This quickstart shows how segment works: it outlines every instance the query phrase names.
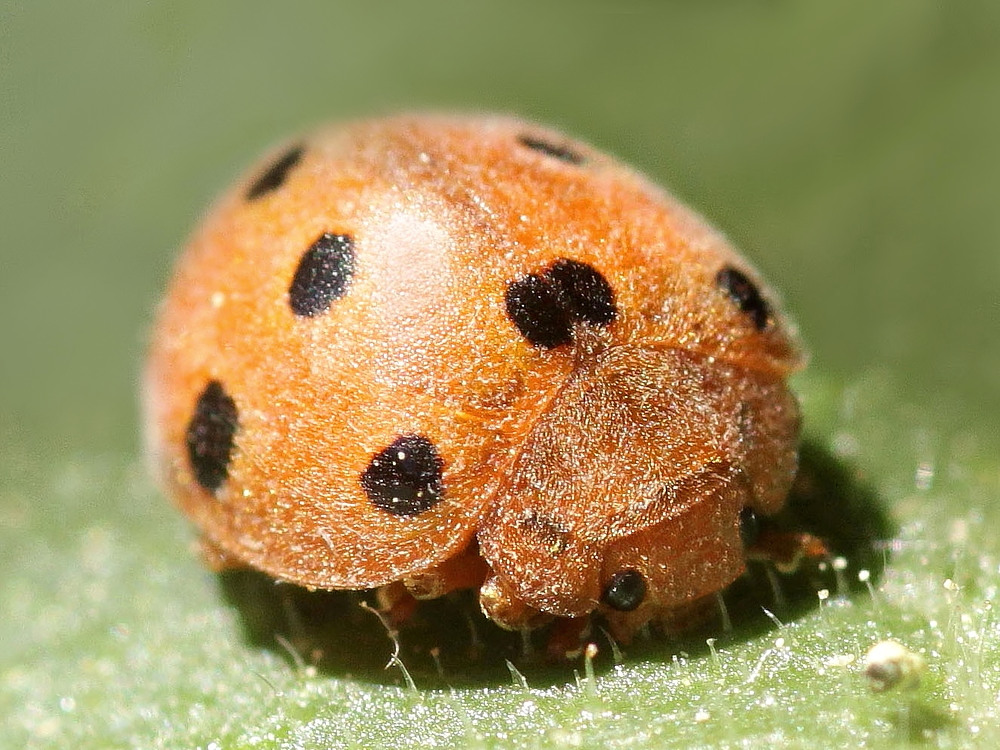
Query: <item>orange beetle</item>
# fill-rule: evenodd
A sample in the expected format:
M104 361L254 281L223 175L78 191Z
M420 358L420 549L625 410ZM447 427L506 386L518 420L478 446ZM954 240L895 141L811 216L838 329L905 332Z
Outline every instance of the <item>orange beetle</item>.
M283 580L313 588L403 587L419 599L477 586L485 615L506 628L530 628L550 620L602 614L617 636L626 640L643 624L693 610L739 576L747 559L740 523L781 510L796 469L799 412L785 379L802 361L793 334L753 269L698 216L624 165L557 132L509 117L412 116L350 124L313 133L270 155L215 206L181 257L157 322L144 380L145 439L160 482L198 528L219 564L251 566Z

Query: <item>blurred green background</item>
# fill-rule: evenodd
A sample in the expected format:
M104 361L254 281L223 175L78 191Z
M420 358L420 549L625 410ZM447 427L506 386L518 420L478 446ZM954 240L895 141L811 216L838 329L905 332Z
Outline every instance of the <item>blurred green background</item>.
M817 736L816 717L795 696L813 696L830 710L823 737L930 739L959 745L984 739L998 689L996 620L989 605L997 591L996 501L1000 482L1000 209L1000 4L920 0L812 2L442 2L47 2L0 2L0 565L0 746L193 747L388 745L427 739L456 746L680 743L733 743L756 736L783 747ZM813 355L801 385L809 433L871 484L903 532L876 599L804 616L795 658L769 678L788 711L759 725L745 717L761 696L726 692L740 681L725 666L750 664L774 644L744 636L715 669L706 656L682 673L665 645L656 659L616 669L581 687L568 668L529 700L505 679L480 692L414 694L341 673L311 675L242 639L233 613L187 551L190 532L145 479L137 446L136 383L149 321L177 250L213 196L268 145L317 122L409 109L504 110L557 125L650 173L728 233L784 295ZM870 640L894 634L938 653L929 688L899 705L872 703L855 668L818 685L814 668L836 644L859 657ZM733 699L705 710L731 722L692 719L712 689ZM636 692L650 691L646 716L634 714ZM963 658L970 638L977 642L977 665ZM435 713L439 695L453 695L445 713Z

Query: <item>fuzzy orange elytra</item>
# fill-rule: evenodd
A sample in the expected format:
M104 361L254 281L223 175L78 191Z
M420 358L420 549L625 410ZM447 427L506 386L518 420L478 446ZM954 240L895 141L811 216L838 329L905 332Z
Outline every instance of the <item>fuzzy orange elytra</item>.
M485 615L506 628L530 628L553 619L604 616L616 636L626 640L643 624L695 610L742 573L747 553L740 529L781 509L796 471L799 410L785 380L803 361L792 332L757 273L700 217L626 166L555 131L507 117L404 116L331 127L302 137L269 155L215 205L182 255L158 317L144 380L145 437L159 480L223 563L249 566L290 582L316 588L402 587L420 599L477 587Z

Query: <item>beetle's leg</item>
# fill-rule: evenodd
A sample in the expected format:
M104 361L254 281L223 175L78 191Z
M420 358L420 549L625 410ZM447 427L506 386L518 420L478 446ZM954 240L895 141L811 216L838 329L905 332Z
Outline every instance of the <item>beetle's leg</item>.
M433 599L456 590L479 588L490 573L489 567L479 554L477 545L474 543L464 551L423 572L404 579L403 583L410 595L416 599Z
M752 543L746 547L746 555L749 560L770 562L780 573L793 573L804 560L818 560L829 556L829 549L823 540L809 533L771 528L763 528Z

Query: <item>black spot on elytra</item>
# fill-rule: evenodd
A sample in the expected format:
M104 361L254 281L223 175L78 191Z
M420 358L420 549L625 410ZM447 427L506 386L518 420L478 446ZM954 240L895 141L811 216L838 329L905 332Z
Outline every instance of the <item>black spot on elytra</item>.
M190 465L199 484L209 491L216 491L228 478L228 469L234 445L234 438L238 425L238 412L234 402L219 381L211 380L196 400L194 412L188 424L185 437Z
M443 463L433 443L424 436L411 434L398 437L384 449L375 455L361 476L361 485L369 500L375 507L395 515L404 516L414 516L427 510L443 499L443 488L442 477Z
M572 318L560 289L544 276L529 274L508 284L505 294L505 302L507 314L523 336L533 345L544 348L551 348L572 342Z
M533 345L543 348L551 348L572 342L574 322L578 322L607 327L615 318L617 313L613 291L605 278L595 269L587 264L563 258L556 261L541 274L528 274L509 283L505 292L505 303L507 315L526 339Z
M285 181L289 173L300 161L304 152L304 146L296 145L287 151L268 168L265 172L260 175L247 191L246 196L247 200L255 200L279 188Z
M614 320L616 313L613 291L604 276L591 266L587 264L567 259L558 259L546 273L546 276L561 289L576 319L598 326L607 326Z
M716 274L716 283L732 300L742 312L749 316L758 330L764 330L768 323L771 313L770 307L764 299L756 285L743 273L731 266L726 266Z
M641 604L645 597L647 588L645 578L638 571L630 569L616 573L611 579L603 591L601 598L602 602L613 609L624 612L633 611Z
M524 146L530 149L551 157L573 165L580 165L585 161L582 155L566 146L554 144L534 136L523 134L518 137L518 142Z
M333 301L345 294L354 271L355 259L353 241L350 235L323 233L302 256L289 289L289 303L293 312L300 317L312 317L326 312Z

